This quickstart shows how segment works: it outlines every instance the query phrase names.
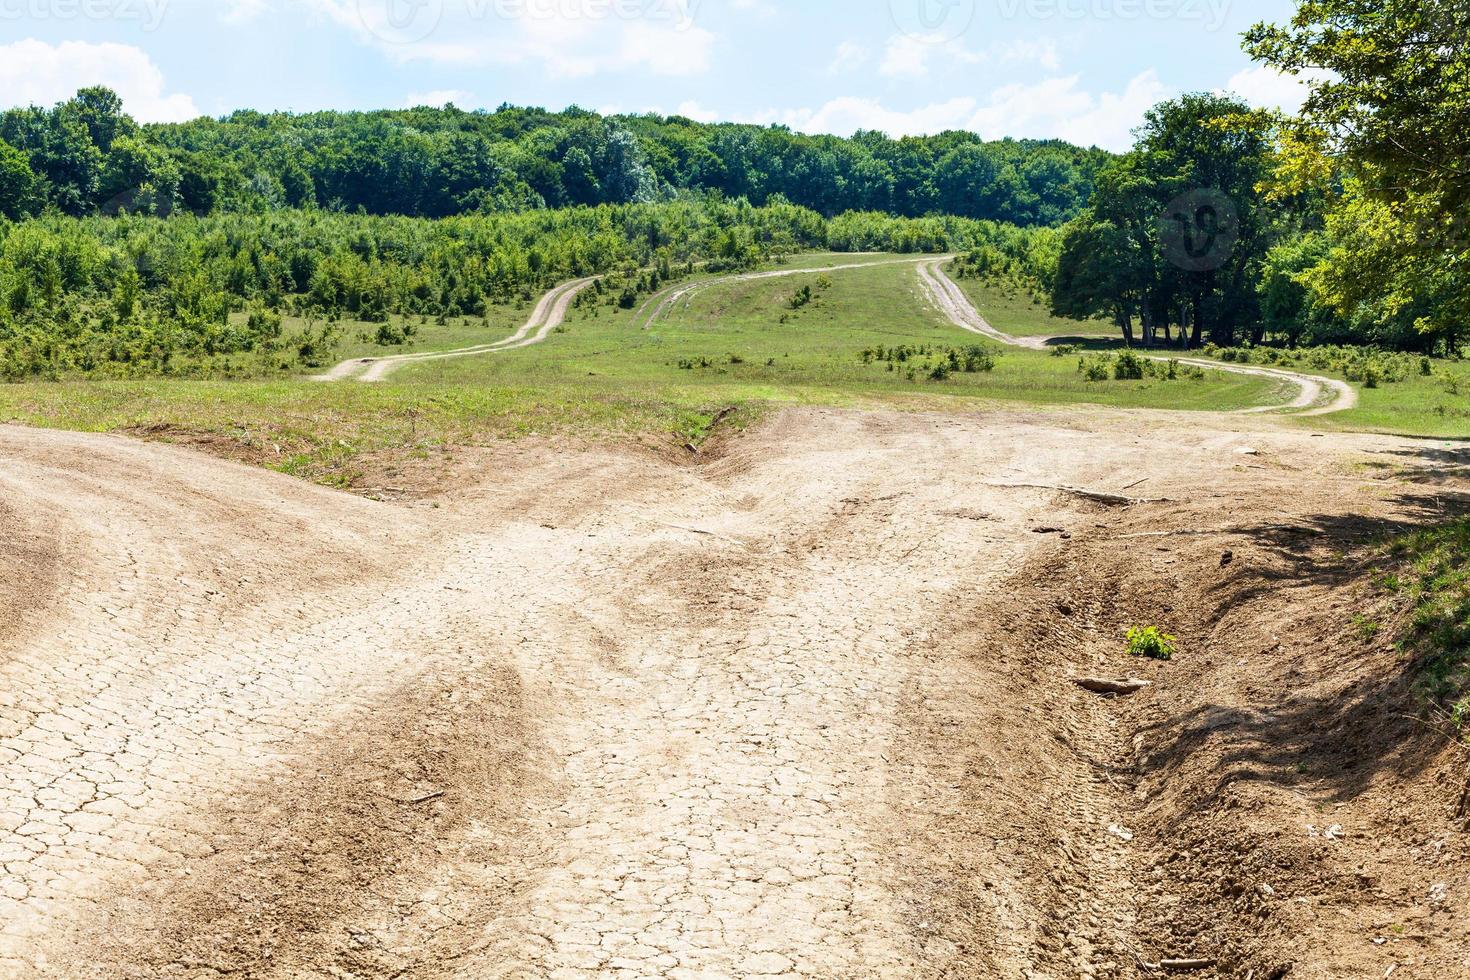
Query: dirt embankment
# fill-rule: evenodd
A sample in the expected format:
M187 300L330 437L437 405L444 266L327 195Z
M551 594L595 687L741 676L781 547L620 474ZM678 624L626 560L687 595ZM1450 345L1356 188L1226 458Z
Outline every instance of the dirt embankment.
M1470 977L1470 949L1459 926L1470 889L1469 826L1458 804L1469 770L1466 753L1443 736L1412 688L1413 670L1391 641L1395 614L1374 582L1381 536L1445 517L1446 499L1467 507L1470 497L1351 477L1282 446L1253 460L1251 482L1173 485L1177 501L1121 510L1099 507L1064 524L1075 536L1062 550L1034 559L1011 584L1013 594L983 601L956 638L972 669L986 678L993 727L1034 733L997 753L974 747L933 708L921 713L936 750L963 759L961 805L936 831L952 844L991 836L998 862L1028 867L1027 852L1047 855L1049 872L1021 871L1014 878L1040 890L1051 915L1017 916L1010 925L1033 930L1027 953L1045 976L1147 976L1166 961L1202 967L1192 975L1226 978ZM951 909L1011 908L983 851L951 882L982 881L981 887L946 886ZM1122 653L1126 628L1155 623L1179 633L1181 654L1168 665L1134 661ZM1075 687L1072 678L1144 678L1154 685L1133 697L1107 701ZM1381 617L1385 629L1373 637L1354 622ZM987 975L981 958L970 975ZM1399 449L1379 458L1399 463Z
M168 977L774 976L1143 977L1176 960L1209 979L1470 976L1461 922L1470 892L1462 825L1453 815L1464 760L1416 719L1403 661L1352 623L1375 599L1364 555L1371 535L1439 517L1458 498L1423 443L1282 431L1263 421L1104 411L946 416L792 410L730 441L719 458L696 468L625 450L514 445L488 451L429 507L366 502L181 450L118 439L0 428L3 546L55 571L0 597L0 975ZM1168 666L1131 661L1121 652L1124 628L1155 623L1180 635L1180 657ZM1153 681L1135 697L1108 701L1074 684L1089 674ZM1158 501L1115 509L1047 486L1081 487ZM1363 469L1371 459L1416 471Z

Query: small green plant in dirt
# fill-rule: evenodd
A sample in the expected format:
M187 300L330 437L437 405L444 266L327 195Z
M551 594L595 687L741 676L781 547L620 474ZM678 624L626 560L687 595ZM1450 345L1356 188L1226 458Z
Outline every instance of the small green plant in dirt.
M1382 625L1365 615L1355 615L1353 619L1353 627L1361 639L1365 641L1371 641L1378 637L1382 630Z
M1178 651L1177 638L1166 634L1156 627L1141 627L1128 630L1128 652L1131 656L1160 661L1172 661Z

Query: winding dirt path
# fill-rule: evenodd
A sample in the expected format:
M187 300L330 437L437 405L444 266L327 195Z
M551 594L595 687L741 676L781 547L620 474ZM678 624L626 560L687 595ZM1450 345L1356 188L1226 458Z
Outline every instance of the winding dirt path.
M1357 406L1359 397L1355 388L1343 381L1276 368L1227 364L1201 358L1144 355L1160 363L1171 360L1201 368L1235 374L1278 379L1297 387L1298 397L1284 405L1245 409L1243 414L1294 411L1303 416L1319 416L1351 410ZM943 270L944 258L926 261L919 266L920 279L933 302L950 320L963 329L1009 346L1045 351L1056 337L1017 337L995 329L975 307L963 291Z
M564 322L571 304L580 293L595 282L598 277L588 277L559 285L542 297L525 324L509 337L494 343L446 351L401 355L382 358L351 359L312 380L331 382L353 379L367 383L383 382L400 368L408 364L505 352L543 343L553 330Z

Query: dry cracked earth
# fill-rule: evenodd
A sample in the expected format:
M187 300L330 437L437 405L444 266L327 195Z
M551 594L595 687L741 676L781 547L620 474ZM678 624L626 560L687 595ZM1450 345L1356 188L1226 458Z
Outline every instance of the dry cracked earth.
M1027 609L1017 575L1072 545L1047 527L1087 527L1092 506L1045 484L1119 491L1147 481L1148 496L1343 494L1360 485L1341 461L1392 439L1312 436L1260 421L1096 414L932 416L801 409L732 440L719 460L691 467L627 449L517 445L486 451L473 476L429 506L366 501L179 449L107 437L0 428L0 844L0 977L1119 977L1141 969L1122 824L1129 801L1097 769L1114 718L1060 676L985 661L1006 608ZM1290 472L1257 473L1236 452L1248 442L1297 461Z

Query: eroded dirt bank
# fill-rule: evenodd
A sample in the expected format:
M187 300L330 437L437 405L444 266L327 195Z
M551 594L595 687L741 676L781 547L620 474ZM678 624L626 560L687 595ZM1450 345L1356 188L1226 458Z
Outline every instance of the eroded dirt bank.
M183 450L105 438L0 428L0 543L9 557L0 592L0 975L165 977L803 976L1134 977L1169 958L1210 960L1209 977L1470 976L1462 924L1469 883L1454 806L1463 762L1414 720L1399 656L1351 629L1369 588L1352 560L1372 533L1455 503L1424 443L1279 431L1266 421L1116 413L898 415L808 410L788 413L731 442L720 459L695 469L629 450L515 445L485 453L437 507L366 502ZM1121 629L1148 621L1180 633L1183 650L1174 665L1144 667L1121 656ZM1072 681L1096 674L1144 674L1155 686L1129 700L1101 700ZM1169 501L1116 510L1038 485L1077 486Z

